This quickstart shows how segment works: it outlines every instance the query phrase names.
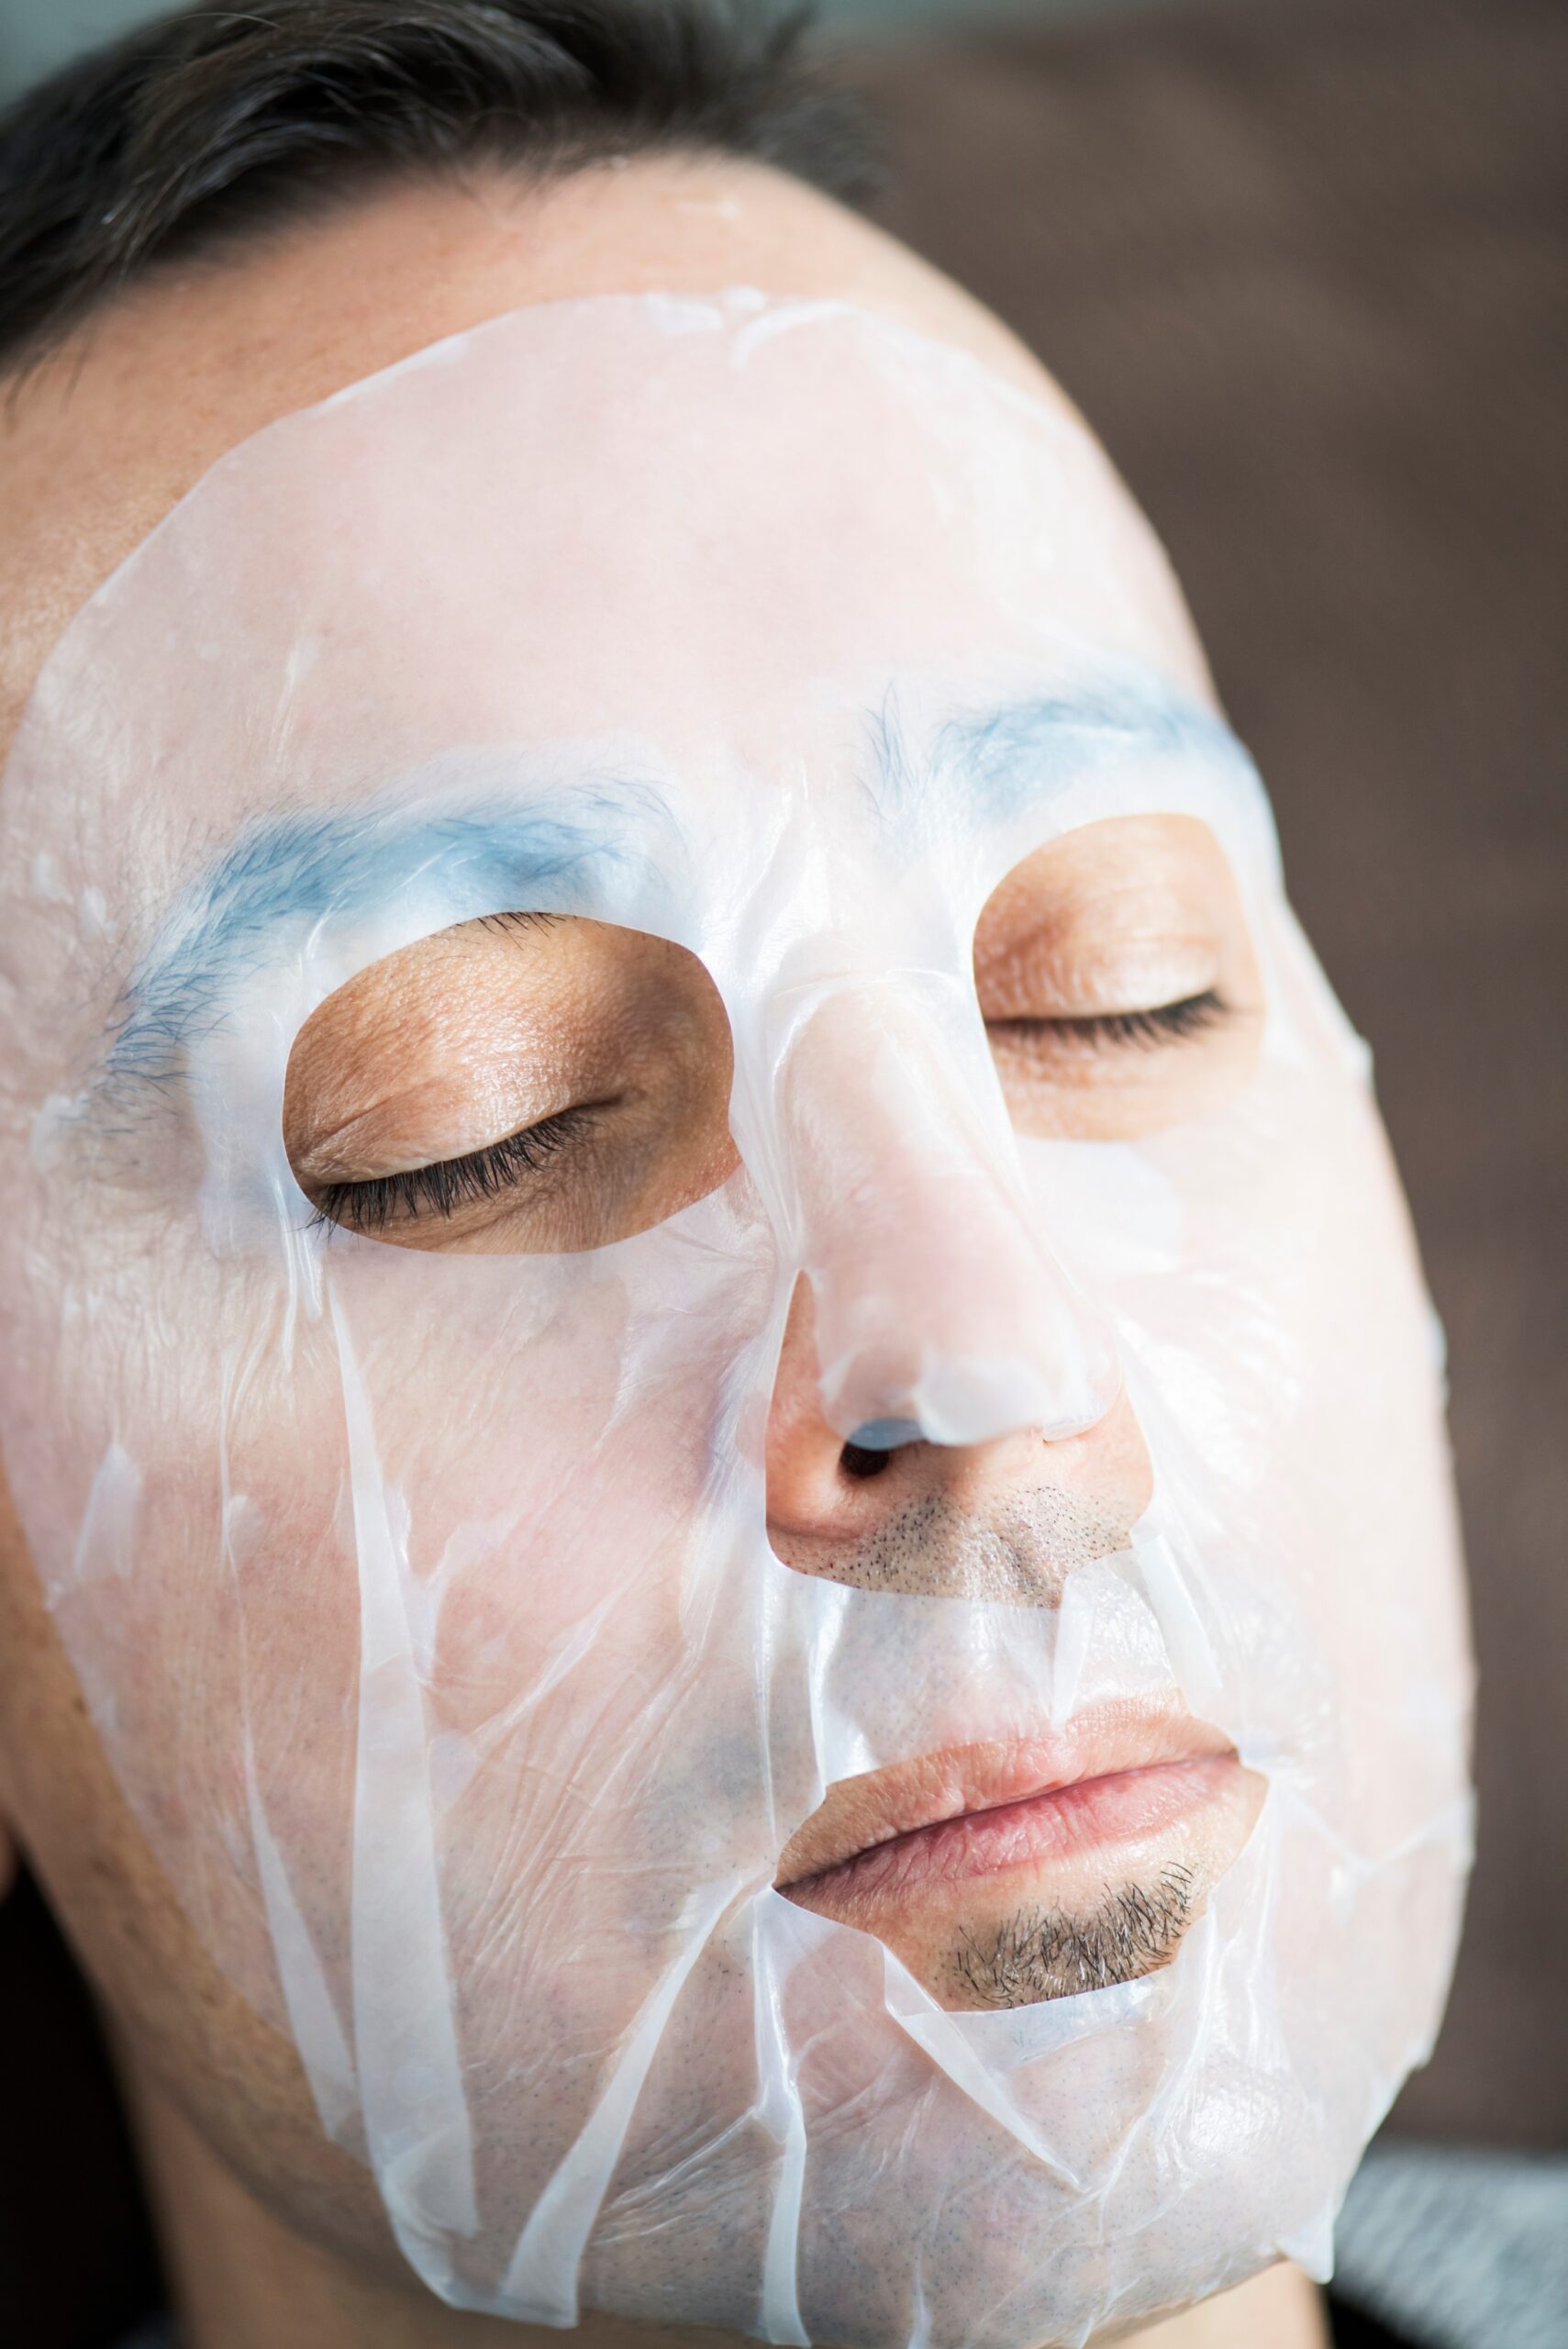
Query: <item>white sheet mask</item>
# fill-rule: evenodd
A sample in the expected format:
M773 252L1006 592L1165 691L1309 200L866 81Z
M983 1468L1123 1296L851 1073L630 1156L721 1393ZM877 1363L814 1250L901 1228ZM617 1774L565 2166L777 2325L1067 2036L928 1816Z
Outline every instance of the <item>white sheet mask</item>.
M1324 2274L1338 2196L1441 2009L1467 1858L1466 1652L1432 1330L1357 1047L1286 911L1261 786L1220 720L1162 557L1088 439L965 357L851 308L733 295L551 304L493 321L272 427L221 461L77 617L43 672L0 790L0 958L15 1033L0 1107L0 1428L19 1514L106 1752L183 1907L234 1984L298 2044L325 2129L368 2162L407 2259L451 2302L562 2324L589 2308L843 2345L1075 2343L1239 2280L1281 2252ZM460 921L517 908L589 916L679 942L704 962L731 1022L738 1174L661 1224L579 1253L427 1252L320 1225L290 1171L280 1119L291 1044L316 1006L375 960ZM951 2012L883 1944L773 1890L781 1848L833 1781L951 1744L1028 1734L1151 1692L1192 1708L1269 1780L1257 1826L1167 1967L1074 1998ZM1240 885L1268 1004L1257 1069L1226 1106L1134 1141L1031 1141L1012 1131L976 1000L971 942L988 894L1031 851L1099 818L1165 812L1207 823ZM814 1286L824 1412L846 1438L880 1421L946 1444L1093 1426L1124 1383L1152 1459L1153 1496L1125 1549L1072 1571L1053 1606L851 1586L785 1566L767 1540L762 1441L784 1319L802 1272Z

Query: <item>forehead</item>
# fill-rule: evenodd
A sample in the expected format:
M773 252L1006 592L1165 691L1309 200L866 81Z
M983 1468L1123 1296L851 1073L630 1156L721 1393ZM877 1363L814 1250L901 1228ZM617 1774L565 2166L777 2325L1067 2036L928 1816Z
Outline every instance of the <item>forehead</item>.
M1129 662L1202 698L1202 662L1159 550L1091 440L1069 420L992 376L972 358L843 304L776 302L740 293L723 298L609 297L541 305L459 336L263 431L223 458L86 607L47 665L17 741L17 762L74 768L57 807L95 797L100 885L109 891L118 851L144 904L257 813L361 801L465 749L637 743L681 775L685 798L796 778L804 759L822 780L892 685L1027 672L1032 683Z

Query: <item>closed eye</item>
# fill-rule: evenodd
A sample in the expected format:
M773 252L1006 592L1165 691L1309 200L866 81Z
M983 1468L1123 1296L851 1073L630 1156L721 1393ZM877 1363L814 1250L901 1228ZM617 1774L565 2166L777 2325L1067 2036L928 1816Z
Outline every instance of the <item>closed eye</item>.
M1070 1017L1011 1018L987 1021L993 1037L1022 1042L1033 1038L1053 1037L1102 1049L1134 1048L1148 1050L1192 1038L1225 1021L1230 1008L1216 990L1211 989L1165 1005L1126 1011Z
M600 1111L614 1106L611 1101L573 1106L471 1153L385 1175L324 1185L317 1194L313 1225L337 1225L362 1232L379 1232L391 1223L431 1215L447 1218L474 1202L492 1199L524 1181L551 1156L584 1138Z
M328 1184L318 1191L313 1223L375 1234L394 1223L432 1217L450 1219L461 1209L517 1187L551 1157L584 1139L599 1112L616 1104L606 1101L573 1106L473 1152L380 1176ZM1208 991L1165 1005L1114 1013L998 1019L987 1022L994 1038L1022 1043L1051 1038L1100 1050L1151 1049L1199 1035L1227 1019L1229 1008L1216 990Z

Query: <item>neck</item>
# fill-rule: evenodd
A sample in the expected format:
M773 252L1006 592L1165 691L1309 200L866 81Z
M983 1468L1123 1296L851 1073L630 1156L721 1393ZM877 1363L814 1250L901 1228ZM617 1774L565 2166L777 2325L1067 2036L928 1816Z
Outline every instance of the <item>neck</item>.
M558 2331L450 2310L416 2282L390 2281L299 2238L271 2215L244 2188L161 2092L143 2078L134 2084L139 2131L186 2349L562 2349ZM1297 2269L1279 2266L1232 2291L1139 2333L1140 2349L1329 2349L1318 2295ZM590 2314L577 2330L574 2349L726 2349L732 2337L698 2328L658 2327Z

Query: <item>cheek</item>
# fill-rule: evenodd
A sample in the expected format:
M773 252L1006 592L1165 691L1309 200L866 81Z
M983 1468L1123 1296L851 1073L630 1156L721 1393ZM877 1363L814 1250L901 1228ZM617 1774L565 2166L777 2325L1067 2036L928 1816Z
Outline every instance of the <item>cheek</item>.
M731 1261L704 1308L673 1318L668 1307L682 1246L661 1236L593 1261L429 1259L372 1246L336 1252L330 1313L296 1330L229 1398L222 1436L228 1475L228 1544L191 1545L177 1529L220 1520L217 1425L182 1431L195 1464L159 1507L160 1583L187 1594L177 1612L147 1609L149 1711L206 1654L222 1664L190 1691L189 1737L206 1757L198 1785L223 1785L228 1816L243 1819L251 1766L273 1834L330 1908L350 1881L352 1839L376 1794L355 1762L356 1742L373 1751L401 1673L417 1687L428 1742L431 1801L466 1853L455 1899L497 1879L519 1837L612 1882L628 1837L680 1839L673 1782L704 1771L728 1715L755 1711L755 1666L741 1632L712 1639L701 1716L671 1727L694 1632L686 1616L700 1542L740 1568L762 1520L761 1476L732 1469L733 1507L708 1510L713 1457L735 1453L736 1368L769 1321L772 1268L758 1259ZM629 1756L659 1754L644 1800L595 1804L590 1798ZM361 1678L361 1648L381 1678Z
M1430 1315L1404 1209L1375 1112L1360 1088L1332 1070L1265 1072L1238 1111L1211 1132L1171 1137L1153 1152L1184 1203L1184 1275L1162 1304L1151 1287L1141 1302L1145 1364L1174 1440L1155 1449L1157 1464L1194 1518L1215 1527L1208 1542L1251 1651L1254 1711L1304 1755L1312 1795L1388 1848L1429 1809L1433 1787L1453 1774L1452 1711L1469 1680L1462 1579Z
M761 1466L740 1467L749 1348L766 1347L775 1278L766 1237L721 1194L672 1229L589 1259L431 1260L369 1244L329 1249L319 1310L269 1267L208 1260L186 1235L92 1266L90 1314L65 1298L63 1340L35 1333L34 1360L51 1366L24 1415L12 1394L18 1508L96 1732L183 1909L237 1989L270 2020L283 2021L283 1992L272 1954L282 1897L295 1905L339 2000L348 1976L355 1836L375 1824L373 1757L383 1687L403 1671L428 1720L430 1803L477 1859L454 1898L503 1882L518 1832L550 1836L599 1882L627 1879L625 1842L678 1849L694 1778L723 1778L727 1721L755 1719L755 1670L744 1617L712 1639L704 1703L673 1719L698 1522L715 1457L729 1458L732 1507L707 1519L702 1538L741 1561L762 1523ZM592 1805L588 1794L639 1755L657 1799ZM716 1805L714 1834L730 1851L759 1837Z
M198 1313L154 1397L144 1381L123 1389L110 1413L136 1475L123 1525L92 1507L73 1565L53 1595L54 1612L109 1759L179 1899L201 1938L249 2003L275 2022L282 2020L268 1875L280 1850L298 1867L295 1889L331 1966L347 1948L347 1918L336 1888L347 1881L359 1665L359 1601L343 1472L342 1413L317 1346L299 1345L291 1373L256 1346L208 1351L195 1336L218 1325Z

